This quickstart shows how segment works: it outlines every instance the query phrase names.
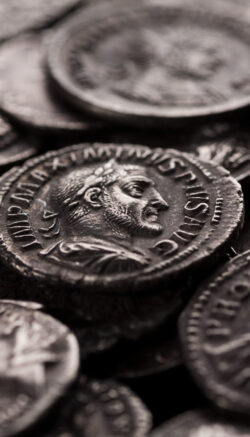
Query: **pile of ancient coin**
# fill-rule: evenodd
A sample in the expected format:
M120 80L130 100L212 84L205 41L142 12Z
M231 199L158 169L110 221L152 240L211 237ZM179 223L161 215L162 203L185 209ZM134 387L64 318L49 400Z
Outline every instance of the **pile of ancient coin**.
M250 4L247 0L59 0L0 0L0 437L135 437L250 437Z

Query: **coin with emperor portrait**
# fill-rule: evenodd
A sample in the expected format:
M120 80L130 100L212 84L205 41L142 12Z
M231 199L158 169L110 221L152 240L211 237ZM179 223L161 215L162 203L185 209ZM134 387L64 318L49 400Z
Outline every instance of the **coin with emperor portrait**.
M28 161L25 165L12 173L9 178L3 178L0 187L2 195L0 209L0 225L1 231L0 252L2 259L25 275L58 284L73 284L86 290L126 291L145 290L162 281L171 282L183 275L197 270L200 265L216 261L237 234L242 221L243 205L241 187L226 170L214 164L204 163L190 155L169 149L153 149L136 145L94 144L74 145Z

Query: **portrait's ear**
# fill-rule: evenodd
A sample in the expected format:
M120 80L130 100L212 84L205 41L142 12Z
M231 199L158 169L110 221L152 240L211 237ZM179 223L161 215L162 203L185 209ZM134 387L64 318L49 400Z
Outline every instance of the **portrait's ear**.
M100 208L102 205L100 197L102 191L101 188L97 187L91 187L87 189L84 195L84 199L88 204L94 208Z

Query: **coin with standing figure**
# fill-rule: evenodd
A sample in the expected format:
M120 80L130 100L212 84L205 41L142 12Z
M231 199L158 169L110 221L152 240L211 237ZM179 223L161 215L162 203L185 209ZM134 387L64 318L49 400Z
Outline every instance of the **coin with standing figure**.
M32 302L0 300L0 379L1 383L0 404L0 434L4 437L9 437L25 430L38 421L66 391L69 386L76 378L79 364L79 353L76 339L66 326L41 311L41 305Z

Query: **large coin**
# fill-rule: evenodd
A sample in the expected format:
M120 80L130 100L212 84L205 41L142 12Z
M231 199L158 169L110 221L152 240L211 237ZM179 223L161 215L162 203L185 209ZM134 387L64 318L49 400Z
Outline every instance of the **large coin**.
M238 183L222 168L210 163L204 164L190 155L169 149L154 149L131 145L84 144L59 150L29 161L21 168L13 173L8 181L0 184L2 196L0 210L1 245L0 252L3 260L25 275L53 283L76 285L91 290L110 290L131 292L154 286L163 280L174 281L184 275L198 270L201 263L215 262L238 233L243 213L242 191Z
M8 0L0 2L0 40L4 40L14 36L26 30L30 29L40 28L48 25L56 20L74 7L80 4L80 0L43 0L42 2L39 0Z
M2 112L13 119L31 127L48 131L54 131L55 133L66 132L74 134L98 127L98 124L79 114L61 103L57 98L52 95L48 87L44 67L44 47L46 35L27 35L6 43L0 47L0 107Z
M151 437L250 437L250 426L235 422L225 420L211 412L204 410L195 410L193 411L189 411L169 421L162 425L151 434Z
M41 308L39 304L28 302L19 302L0 300L0 341L1 345L0 358L0 379L1 383L0 404L0 434L4 437L15 435L32 425L64 394L67 388L73 381L77 374L79 362L78 346L75 338L66 327L51 317L37 310Z
M81 377L76 386L64 400L64 404L60 412L55 417L54 422L46 436L51 437L73 436L94 437L143 437L147 435L151 428L152 422L151 414L141 400L128 388L111 380L88 380L84 377Z
M250 101L249 70L250 66L249 51L250 32L248 24L238 20L235 11L229 16L200 8L192 8L180 1L147 0L136 2L132 1L106 4L87 9L63 26L52 42L49 52L49 64L51 75L66 97L77 105L101 116L135 124L156 123L162 127L165 121L187 120L224 114L249 105Z
M249 415L250 401L249 376L249 324L250 290L249 282L250 272L250 252L248 251L232 260L212 278L210 282L206 282L193 299L184 313L180 325L180 330L185 361L191 371L194 378L209 399L220 408Z

